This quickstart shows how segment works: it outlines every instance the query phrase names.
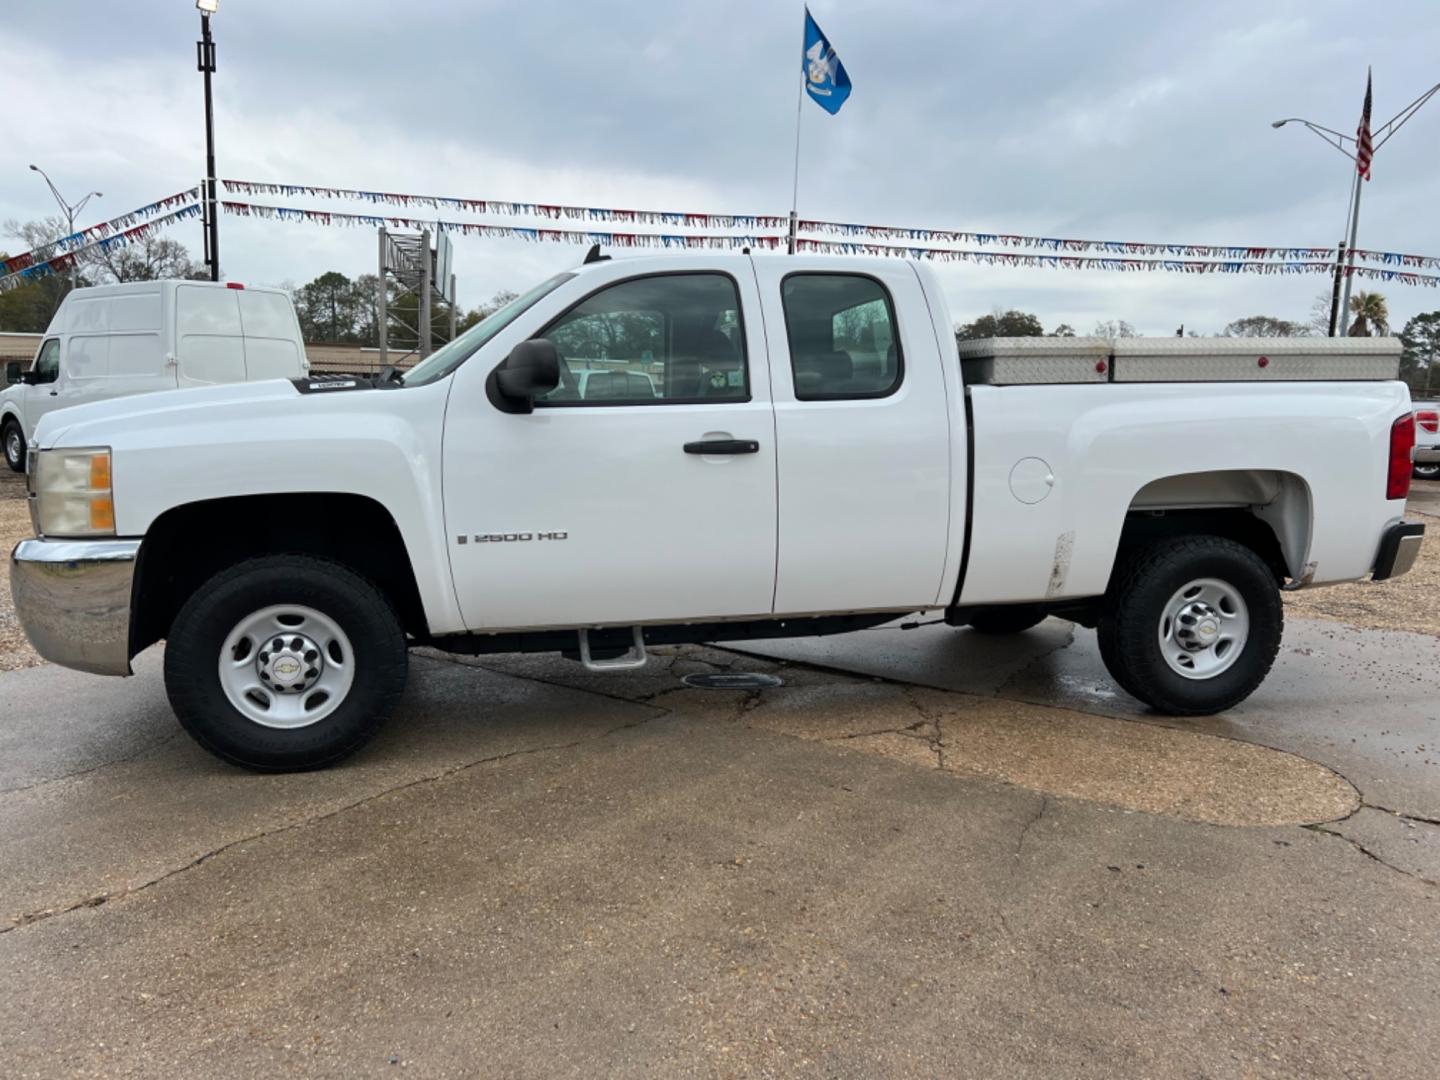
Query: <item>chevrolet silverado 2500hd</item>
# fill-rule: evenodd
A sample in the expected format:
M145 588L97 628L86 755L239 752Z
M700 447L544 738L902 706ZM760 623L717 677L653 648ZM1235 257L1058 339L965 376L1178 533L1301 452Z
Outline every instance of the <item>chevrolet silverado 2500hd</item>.
M1052 612L1097 629L1103 659L1120 687L1162 712L1199 715L1235 706L1264 680L1281 643L1281 589L1403 573L1415 559L1424 526L1403 520L1415 429L1394 340L1000 339L957 346L942 291L929 268L900 260L689 254L628 260L592 259L535 287L400 377L283 380L191 390L82 406L47 415L36 434L28 466L35 534L13 552L12 583L20 620L42 656L88 672L127 675L135 653L164 638L166 691L183 726L225 760L268 771L322 766L356 749L374 733L404 690L408 647L422 643L458 653L561 650L598 669L643 663L646 645L846 632L925 610L982 633L1021 632Z

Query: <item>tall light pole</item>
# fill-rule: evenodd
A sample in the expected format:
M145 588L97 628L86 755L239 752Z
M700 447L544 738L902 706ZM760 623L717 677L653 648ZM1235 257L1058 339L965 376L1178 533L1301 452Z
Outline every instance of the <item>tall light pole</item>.
M204 250L212 281L220 281L218 245L218 224L212 84L212 76L215 71L215 48L210 28L210 16L218 11L219 0L196 0L196 6L201 14L202 39L197 44L198 69L203 73L207 154L204 187L205 207Z
M1336 336L1337 320L1342 324L1349 305L1361 194L1363 183L1355 153L1350 147L1356 146L1356 139L1314 122L1296 117L1272 121L1272 127L1277 129L1292 123L1301 124L1352 161L1356 167L1352 175L1352 196L1347 223L1348 248L1344 241L1337 255L1335 286L1332 295L1330 336ZM1440 91L1438 82L1406 106L1387 122L1374 130L1372 156L1422 107ZM1343 298L1339 293L1343 275Z
M30 164L29 169L41 175L66 217L68 230L66 236L75 234L74 222L76 217L92 197L98 198L104 196L99 191L91 191L73 205L67 202L43 169L34 164ZM75 263L72 259L70 270L71 289L75 288L77 280Z

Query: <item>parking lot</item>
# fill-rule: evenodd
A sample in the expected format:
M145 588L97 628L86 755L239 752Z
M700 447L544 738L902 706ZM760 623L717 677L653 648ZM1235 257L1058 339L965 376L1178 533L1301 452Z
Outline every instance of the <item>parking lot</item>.
M133 680L105 680L34 662L1 609L0 713L0 1011L0 1056L8 1076L251 1074L590 1075L1431 1076L1440 1039L1440 911L1439 558L1433 538L1414 573L1389 585L1360 584L1290 596L1285 642L1270 681L1239 709L1185 722L1146 713L1108 683L1090 632L1053 619L1010 640L935 625L776 643L746 650L665 649L642 671L599 676L559 658L415 655L404 707L378 740L346 765L321 773L261 777L222 766L181 734L165 701L156 648L141 656ZM685 688L678 677L705 670L778 674L784 686L749 692ZM0 490L0 530L7 545L28 532L20 489L9 476ZM1440 485L1417 484L1411 510L1440 524Z

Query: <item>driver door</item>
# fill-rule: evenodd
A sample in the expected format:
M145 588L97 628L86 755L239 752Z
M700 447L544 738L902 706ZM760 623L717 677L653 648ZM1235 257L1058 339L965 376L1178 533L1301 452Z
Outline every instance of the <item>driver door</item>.
M504 413L487 399L482 380L504 354L473 358L460 372L447 409L444 450L444 497L454 581L465 624L475 630L610 625L764 616L772 611L776 544L776 454L767 357L753 272L748 260L731 262L737 273L683 269L683 259L674 272L636 275L618 263L576 278L566 309L543 324L518 329L516 337L552 339L562 359L562 382L527 414Z
M33 439L34 431L40 420L45 414L63 406L59 396L59 388L61 353L61 342L59 338L49 338L42 343L31 369L34 376L34 384L26 386L23 410L27 439Z

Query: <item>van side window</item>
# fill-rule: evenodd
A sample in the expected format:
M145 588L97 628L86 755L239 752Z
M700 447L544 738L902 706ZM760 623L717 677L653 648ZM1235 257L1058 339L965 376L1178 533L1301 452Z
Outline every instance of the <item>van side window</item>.
M750 395L739 297L735 281L726 274L699 272L654 275L615 283L591 295L553 322L541 335L553 342L561 358L561 385L535 402L539 406L705 403L749 401Z
M33 367L36 377L35 384L44 384L53 383L58 379L59 369L60 343L58 339L50 339L44 343L34 363Z
M800 400L840 400L884 397L895 391L902 379L903 366L894 305L886 288L877 280L867 276L838 273L799 273L786 276L781 287L796 398Z

